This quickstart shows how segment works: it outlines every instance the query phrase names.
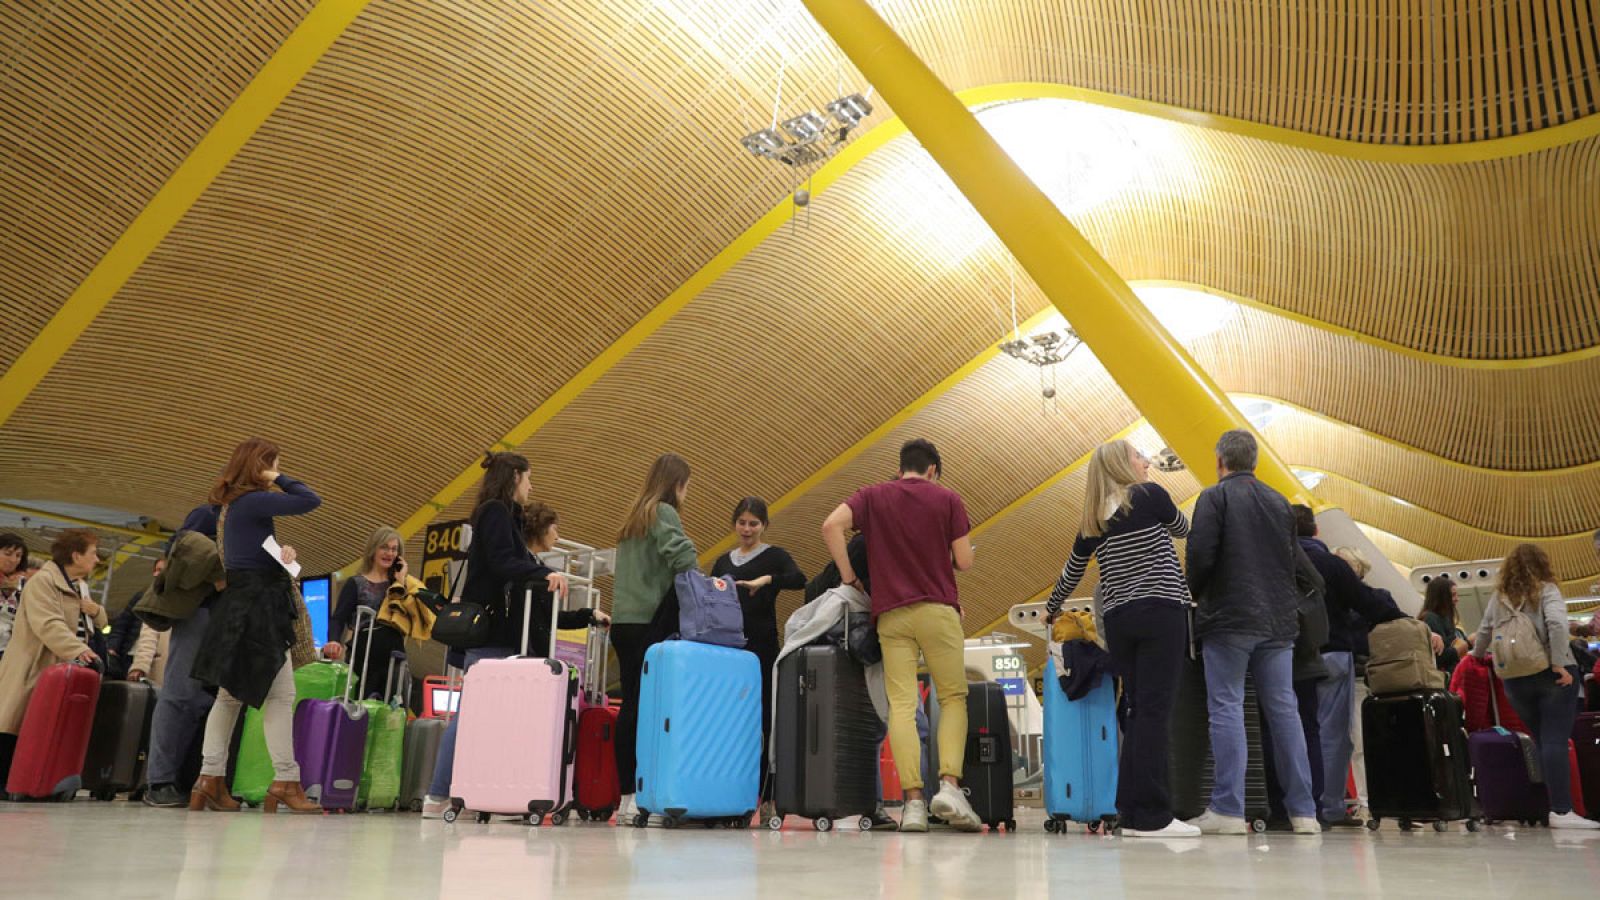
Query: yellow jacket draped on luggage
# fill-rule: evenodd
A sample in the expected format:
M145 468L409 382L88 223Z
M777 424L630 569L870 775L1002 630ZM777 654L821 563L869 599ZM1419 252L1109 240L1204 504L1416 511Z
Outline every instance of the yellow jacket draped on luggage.
M390 587L376 616L377 621L397 630L405 637L429 641L436 616L433 609L419 598L418 592L427 590L424 583L408 575L403 585L396 583Z
M90 647L76 635L76 626L81 614L79 593L65 574L54 562L48 562L23 588L12 637L0 662L0 733L15 734L19 732L27 705L40 673L45 667L73 660ZM108 624L102 607L92 621L95 628L102 629Z

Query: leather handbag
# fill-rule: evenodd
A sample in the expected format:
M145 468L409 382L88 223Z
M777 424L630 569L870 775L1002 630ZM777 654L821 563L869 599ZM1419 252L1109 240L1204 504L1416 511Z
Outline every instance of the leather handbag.
M431 639L456 650L464 651L488 646L492 638L493 628L493 612L482 604L462 601L460 596L467 579L468 566L463 564L451 592L450 603L441 608L432 626Z

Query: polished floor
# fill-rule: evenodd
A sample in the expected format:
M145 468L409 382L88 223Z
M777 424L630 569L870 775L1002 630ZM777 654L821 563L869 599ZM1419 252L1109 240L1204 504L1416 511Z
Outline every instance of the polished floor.
M1335 832L1322 837L1278 836L1146 842L1075 833L1047 836L1036 811L1026 811L1017 835L815 833L806 821L791 818L783 833L619 828L573 823L561 828L426 822L413 815L279 816L201 814L81 801L69 805L0 804L0 896L126 898L317 897L675 897L679 898L774 897L1203 897L1245 894L1294 898L1337 896L1572 898L1600 896L1600 834L1498 827L1478 833Z

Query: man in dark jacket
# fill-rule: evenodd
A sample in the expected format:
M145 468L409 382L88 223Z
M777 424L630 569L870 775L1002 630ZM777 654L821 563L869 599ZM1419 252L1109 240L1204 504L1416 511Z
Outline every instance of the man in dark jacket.
M1385 604L1373 589L1367 586L1352 568L1317 537L1318 527L1314 512L1307 506L1297 505L1292 508L1299 544L1324 580L1329 633L1322 650L1322 657L1329 674L1319 687L1318 716L1324 772L1323 788L1319 801L1321 815L1328 824L1341 827L1363 827L1364 823L1349 816L1344 803L1346 776L1353 751L1352 720L1354 713L1354 649L1366 632L1379 623L1405 617L1393 604Z
M143 799L148 806L178 809L187 805L189 790L186 762L199 738L215 696L190 675L195 655L203 641L209 621L209 601L200 605L190 617L176 622L172 625L165 675L152 720L150 746L147 761L147 779L150 786ZM204 504L189 513L178 532L194 531L215 540L220 509L215 506Z
M1299 600L1304 593L1297 584L1294 523L1286 499L1254 477L1258 446L1251 432L1236 429L1221 436L1215 449L1219 483L1201 492L1187 546L1187 579L1197 603L1196 632L1203 653L1216 781L1208 810L1192 823L1208 834L1245 834L1244 783L1247 749L1243 717L1244 680L1247 670L1253 676L1260 708L1271 729L1275 762L1292 828L1298 834L1319 834L1304 733L1299 720L1293 684L1293 643L1298 633Z

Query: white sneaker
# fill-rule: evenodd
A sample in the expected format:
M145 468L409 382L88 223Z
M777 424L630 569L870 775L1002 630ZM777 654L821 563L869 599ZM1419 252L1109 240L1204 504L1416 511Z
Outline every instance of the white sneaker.
M1163 829L1153 830L1140 830L1124 828L1121 833L1123 837L1140 838L1199 838L1202 833L1201 829L1192 824L1173 819Z
M1203 835L1244 835L1248 833L1248 827L1243 817L1230 817L1221 815L1208 808L1203 814L1187 823L1199 829Z
M1295 835L1321 835L1323 831L1321 824L1315 817L1291 817L1291 826Z
M1600 823L1580 816L1573 812L1552 814L1549 819L1549 828L1556 829L1595 830L1600 828Z
M633 819L637 814L638 810L634 794L622 795L622 797L616 812L616 820L619 825L631 825Z
M926 802L922 800L906 800L903 806L902 817L898 830L903 833L926 833L928 829L928 808Z
M421 814L421 819L442 819L450 806L450 799L429 795L424 798Z
M940 789L931 802L929 811L954 829L967 832L981 831L983 826L981 821L970 805L964 792L958 787L942 780Z

